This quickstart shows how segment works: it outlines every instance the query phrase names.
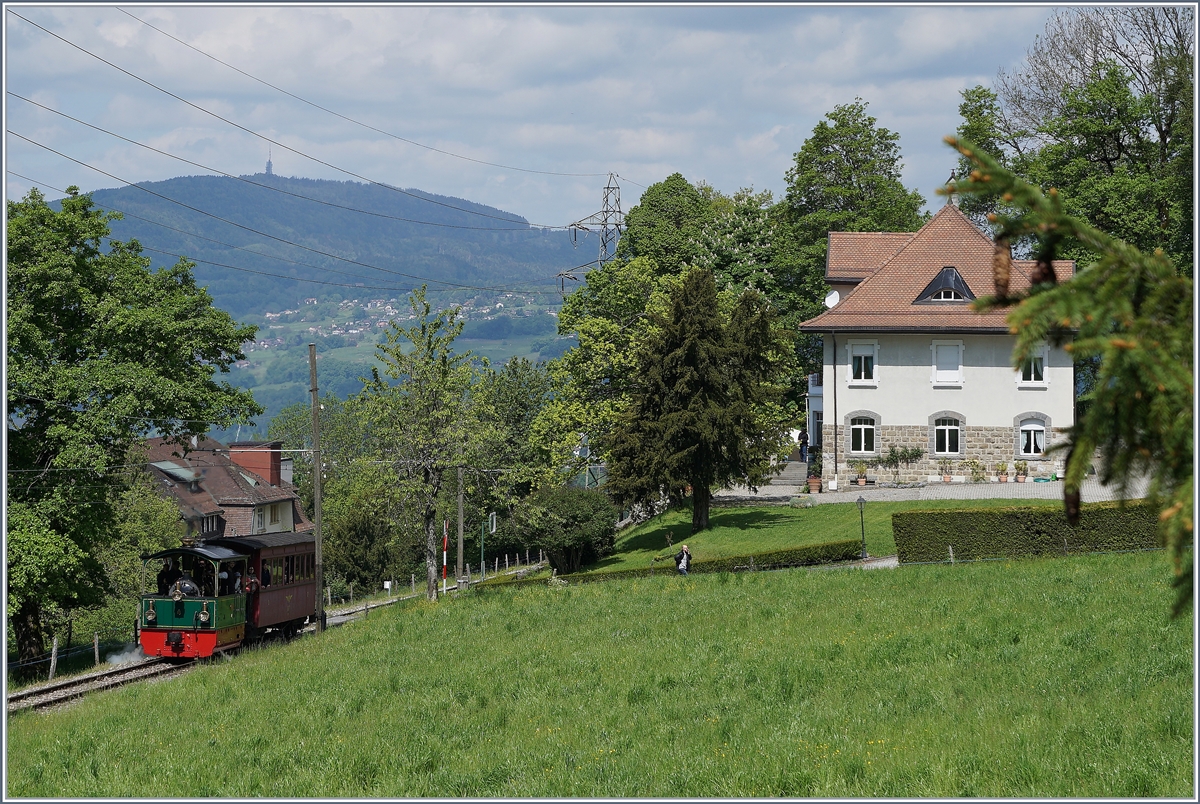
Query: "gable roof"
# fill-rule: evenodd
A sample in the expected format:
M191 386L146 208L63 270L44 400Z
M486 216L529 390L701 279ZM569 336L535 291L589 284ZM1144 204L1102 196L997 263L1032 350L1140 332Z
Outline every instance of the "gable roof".
M911 331L1008 333L1005 309L976 314L967 302L917 301L947 267L953 267L966 288L976 297L994 294L992 270L993 241L972 224L954 204L947 204L919 231L908 236L907 242L866 277L833 308L800 325L800 331L811 333L846 331ZM1013 260L1010 282L1011 293L1029 289L1033 261ZM1074 261L1057 259L1053 264L1059 276L1070 277L1074 270ZM859 263L865 265L872 259L868 254Z
M826 279L831 282L858 282L870 275L914 238L914 232L829 232L826 265Z
M207 437L199 440L195 447L183 446L158 438L148 440L148 468L160 490L178 503L185 519L195 519L210 515L222 515L228 523L237 525L239 531L248 530L252 506L284 501L300 501L296 492L290 486L272 486L258 474L233 462L225 444ZM296 530L307 530L314 526L304 515L302 507L298 504L293 506Z

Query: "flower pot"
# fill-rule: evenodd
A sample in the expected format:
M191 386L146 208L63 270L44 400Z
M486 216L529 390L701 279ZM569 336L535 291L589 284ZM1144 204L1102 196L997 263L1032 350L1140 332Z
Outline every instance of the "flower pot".
M819 493L821 490L821 478L813 476L815 477L809 477L807 481L810 493Z
M1008 481L1008 475L1006 474L1002 474L998 477L1000 483L1007 483Z
M857 484L861 486L865 486L866 482L866 478L864 477L861 477L857 478Z
M950 483L952 479L952 475L943 475L941 480L945 483Z
M1023 483L1026 482L1026 476L1024 475L1017 475L1015 480L1019 483Z

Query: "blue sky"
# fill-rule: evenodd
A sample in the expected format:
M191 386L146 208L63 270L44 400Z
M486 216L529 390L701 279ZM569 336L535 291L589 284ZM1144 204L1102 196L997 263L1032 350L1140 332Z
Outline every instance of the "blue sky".
M803 5L762 7L559 7L125 6L125 11L267 82L392 134L462 156L535 171L621 175L623 208L634 205L644 186L677 172L730 193L746 185L781 196L793 154L827 110L861 96L881 125L901 134L905 181L936 207L935 188L943 184L955 160L940 138L956 128L960 89L993 82L999 69L1016 69L1054 8L1042 6ZM402 142L318 111L197 54L111 6L5 5L15 12L136 75L260 134L373 180L486 203L546 225L564 225L599 210L605 177L547 175L481 165ZM263 171L269 144L157 91L6 13L5 89L118 134L235 175ZM148 181L205 172L117 140L6 95L6 128L129 181ZM7 134L5 166L48 186L112 187L120 184ZM277 147L272 150L276 174L344 180L348 176ZM19 198L32 183L7 174L6 196Z

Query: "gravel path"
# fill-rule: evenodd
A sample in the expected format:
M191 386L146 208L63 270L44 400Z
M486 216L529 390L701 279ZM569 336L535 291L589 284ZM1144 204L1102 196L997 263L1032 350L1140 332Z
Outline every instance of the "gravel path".
M854 502L861 494L868 502L949 499L1062 499L1063 485L1061 481L1038 483L1030 481L1025 483L932 483L918 488L886 488L853 485L842 488L835 492L826 491L819 494L805 494L801 485L767 485L759 488L757 494L742 486L716 492L712 498L720 504L744 503L749 504L786 503L791 497L803 495L803 499L819 504ZM1116 500L1118 496L1115 488L1101 485L1096 478L1086 478L1080 492L1084 503ZM1148 481L1143 479L1131 485L1130 498L1138 498L1145 496Z

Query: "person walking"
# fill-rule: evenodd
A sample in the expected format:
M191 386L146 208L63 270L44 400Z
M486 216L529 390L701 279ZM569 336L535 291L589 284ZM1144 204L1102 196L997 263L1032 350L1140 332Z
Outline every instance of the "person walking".
M688 546L685 544L681 546L681 551L674 556L678 573L683 576L687 576L692 559Z
M807 429L803 428L800 433L798 440L798 443L800 448L801 462L808 463L808 455L809 435Z

